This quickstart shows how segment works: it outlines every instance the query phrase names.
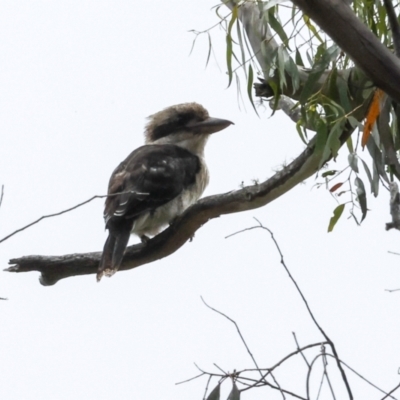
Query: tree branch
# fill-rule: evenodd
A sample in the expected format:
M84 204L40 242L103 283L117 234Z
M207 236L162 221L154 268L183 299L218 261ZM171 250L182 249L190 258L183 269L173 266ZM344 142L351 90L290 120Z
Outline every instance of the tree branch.
M257 184L223 194L203 198L184 212L170 227L153 238L148 243L134 245L127 248L120 270L128 270L166 257L174 253L185 243L194 236L195 232L210 220L228 214L254 209L264 206L284 194L316 172L323 163L328 162L331 157L321 161L322 156L321 152L314 151L315 139L312 139L309 145L295 160L261 184ZM93 252L91 253L72 254L61 256L27 256L10 260L11 267L4 269L9 272L22 272L37 271L41 272L40 283L45 286L52 285L61 279L79 275L96 274L102 252ZM348 126L342 135L341 139L342 145L354 130Z
M393 83L400 81L400 60L386 48L382 44L379 40L357 17L349 6L342 0L292 0L292 2L317 23L332 39L345 52L349 55L352 59L373 81L381 89L398 102L400 102L400 86Z

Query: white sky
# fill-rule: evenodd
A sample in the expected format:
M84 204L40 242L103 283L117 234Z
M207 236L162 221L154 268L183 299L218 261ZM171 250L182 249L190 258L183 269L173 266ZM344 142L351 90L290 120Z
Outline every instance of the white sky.
M49 288L38 283L38 274L1 274L0 297L9 297L8 302L0 302L0 398L5 400L140 399L202 399L206 378L175 387L175 383L198 374L194 364L214 372L213 362L228 371L254 367L232 324L203 306L199 296L237 321L260 366L270 367L296 348L291 333L295 331L302 346L323 340L279 262L279 257L267 233L257 229L225 240L224 236L255 224L254 216L274 231L290 268L321 325L335 343L342 359L386 391L399 383L400 326L398 316L400 294L390 294L383 289L400 287L399 258L386 251L400 251L398 231L384 232L384 223L389 221L388 195L383 189L378 200L369 199L370 212L361 228L343 217L332 234L325 233L335 202L324 189L312 189L314 178L264 208L213 220L196 233L195 239L169 258L126 272L122 272L97 284L94 276L68 278ZM194 38L189 29L203 30L217 23L212 1L194 2L175 1L2 1L0 2L0 183L6 186L0 214L0 238L42 215L63 210L96 194L105 194L111 170L133 149L142 144L145 117L169 105L195 100L205 106L212 116L233 120L236 124L210 138L206 154L212 179L205 195L227 192L255 179L265 179L284 162L292 160L303 148L293 124L280 112L271 119L269 109L259 108L260 119L246 102L247 112L238 106L235 88L226 89L224 34L216 28L212 34L219 67L213 58L206 70L207 36L199 38L192 56L188 56ZM1 244L1 267L6 268L9 259L30 254L57 255L101 250L106 237L102 216L103 202L98 200L78 210L40 223ZM304 391L305 370L301 359L276 374L283 388ZM348 373L356 398L378 399L384 397ZM280 393L259 389L243 394L244 399L279 399ZM312 375L312 387L318 386L319 374ZM228 381L222 388L227 397L230 387Z

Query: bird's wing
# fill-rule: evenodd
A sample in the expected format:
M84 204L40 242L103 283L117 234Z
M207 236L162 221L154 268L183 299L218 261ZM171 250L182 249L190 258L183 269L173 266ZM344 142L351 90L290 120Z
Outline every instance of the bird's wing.
M107 224L110 219L132 219L144 212L152 210L168 202L177 196L186 188L195 183L196 174L200 168L200 161L197 156L182 148L174 145L147 145L134 150L115 170L110 179L108 193L109 197L106 199L104 216Z

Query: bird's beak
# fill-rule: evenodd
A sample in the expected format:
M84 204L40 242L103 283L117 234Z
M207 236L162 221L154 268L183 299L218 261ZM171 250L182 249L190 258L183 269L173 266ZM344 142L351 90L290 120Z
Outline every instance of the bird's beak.
M200 122L192 122L187 125L188 128L195 133L202 134L211 134L222 130L226 128L230 125L235 123L228 120L221 119L217 118L209 117L205 120Z

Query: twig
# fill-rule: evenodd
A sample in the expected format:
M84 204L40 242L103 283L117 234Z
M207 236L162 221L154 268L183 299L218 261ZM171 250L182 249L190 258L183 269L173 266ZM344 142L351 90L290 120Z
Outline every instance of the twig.
M189 382L198 378L206 374L205 372L202 373L194 377L190 378L186 380L175 383L175 385L178 385Z
M383 400L387 398L395 391L400 387L400 383L388 393L380 400Z
M2 185L1 188L0 203L0 209L2 204L4 193L4 185Z
M262 378L262 374L258 365L244 338L236 322L228 316L220 311L212 307L206 303L202 296L201 295L201 299L204 304L210 309L215 312L221 315L227 319L234 324L239 335L244 345L254 364L257 369L260 373L260 374Z
M351 371L355 374L360 378L379 391L385 394L387 394L386 391L385 391L374 384L359 373L348 365L348 364L343 361L341 361L341 365L342 364ZM392 399L397 400L395 397L391 396L390 396Z
M324 345L322 345L321 348L323 356L323 361L324 371L323 375L325 376L333 398L333 400L336 400L336 396L335 396L333 387L330 380L327 370L328 361L327 360L326 353L325 349L326 350Z
M353 400L352 392L345 373L342 367L334 344L319 324L316 319L309 306L307 301L300 288L296 281L291 274L284 260L283 254L276 240L272 231L268 228L262 225L262 224L258 219L254 218L260 226L256 227L248 228L247 230L251 229L260 228L268 231L271 237L280 256L280 261L287 273L292 282L295 286L304 303L311 318L323 336L330 346L334 355L339 370L346 387L350 400Z
M400 288L396 289L385 289L385 291L390 292L400 291Z
M45 215L41 217L29 224L23 227L18 229L10 234L1 239L0 238L0 243L1 243L18 233L38 223L42 220L48 218L58 216L68 212L76 209L98 198L103 198L116 196L121 194L130 193L136 193L142 195L148 195L148 193L142 193L131 191L127 192L121 192L113 194L107 195L96 195L85 201L74 206L59 212L51 214ZM0 205L1 205L1 201L0 200Z
M298 351L299 349L299 344L297 340L297 338L295 332L292 332ZM303 354L301 350L300 353L302 356L304 360L308 367L309 369L310 365L304 354Z
M206 395L208 390L209 384L212 378L212 375L209 375L209 378L208 378L204 394L203 399L204 400L206 400Z

